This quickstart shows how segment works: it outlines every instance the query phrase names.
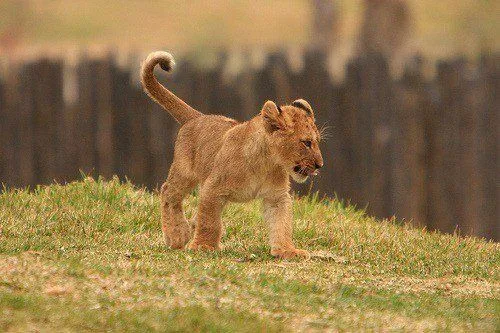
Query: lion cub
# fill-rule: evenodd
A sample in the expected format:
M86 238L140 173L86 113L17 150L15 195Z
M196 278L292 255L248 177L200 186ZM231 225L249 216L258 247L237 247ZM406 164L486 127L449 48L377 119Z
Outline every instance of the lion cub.
M316 126L312 108L306 100L298 99L290 105L278 106L273 101L267 101L258 115L248 121L242 123L220 115L205 115L192 108L158 82L153 73L154 67L158 64L166 71L171 71L174 65L173 57L168 52L152 52L142 64L141 75L143 88L149 96L168 111L181 125L175 145L174 158L166 181L161 188L162 229L167 246L177 249L183 248L191 240L192 232L182 210L182 199L200 183L200 200L193 240L189 244L189 249L220 250L221 228L221 213L226 202L245 202L255 198L262 198L264 219L270 224L270 237L271 255L283 258L310 257L306 250L296 249L292 240L292 203L290 193L290 175L296 182L303 182L311 175L317 174L317 170L324 165L319 146L320 135Z

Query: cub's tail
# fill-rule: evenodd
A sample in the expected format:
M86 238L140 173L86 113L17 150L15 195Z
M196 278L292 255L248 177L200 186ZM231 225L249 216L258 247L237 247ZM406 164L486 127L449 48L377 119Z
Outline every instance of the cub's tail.
M203 115L199 111L195 110L159 83L153 72L156 65L159 64L162 69L168 72L172 71L175 64L174 60L171 54L163 51L157 51L149 54L145 61L143 62L141 70L141 80L144 91L155 101L173 116L178 123L183 124L192 119Z

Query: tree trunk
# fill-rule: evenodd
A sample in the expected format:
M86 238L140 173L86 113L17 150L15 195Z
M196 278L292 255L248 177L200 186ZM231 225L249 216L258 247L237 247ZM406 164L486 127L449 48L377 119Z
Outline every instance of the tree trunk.
M313 48L325 51L329 50L336 46L338 42L340 29L340 24L339 19L340 17L338 9L337 1L333 0L311 0L312 10L313 15L312 34L311 39Z
M406 0L365 0L364 22L361 29L360 44L360 53L379 53L386 57L392 58L397 53L401 51L408 39L410 31L411 16Z

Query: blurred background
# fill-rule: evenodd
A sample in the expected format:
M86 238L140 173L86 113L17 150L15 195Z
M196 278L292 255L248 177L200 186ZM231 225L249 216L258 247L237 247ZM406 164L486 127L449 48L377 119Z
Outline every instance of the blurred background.
M326 164L321 176L305 186L295 188L300 193L315 191L356 205L379 217L404 219L418 226L499 240L500 234L499 100L500 48L500 2L492 0L292 0L185 1L2 0L0 4L0 180L6 187L20 187L79 179L82 173L98 176L128 178L138 185L156 189L166 177L173 152L172 142L178 128L169 116L145 96L138 83L140 61L152 50L167 50L174 54L178 63L175 73L164 79L168 87L187 102L206 113L219 113L245 121L256 114L267 98L284 104L300 97L307 99L315 109L319 125L325 127L327 135L322 147Z

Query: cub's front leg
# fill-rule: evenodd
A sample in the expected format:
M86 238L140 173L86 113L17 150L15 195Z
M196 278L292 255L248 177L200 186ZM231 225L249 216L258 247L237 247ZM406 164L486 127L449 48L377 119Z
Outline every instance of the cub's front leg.
M310 258L310 255L308 251L295 248L292 238L293 219L292 216L292 201L289 193L287 192L278 196L269 198L265 198L263 203L264 217L270 228L270 235L271 255L284 259L297 257Z

